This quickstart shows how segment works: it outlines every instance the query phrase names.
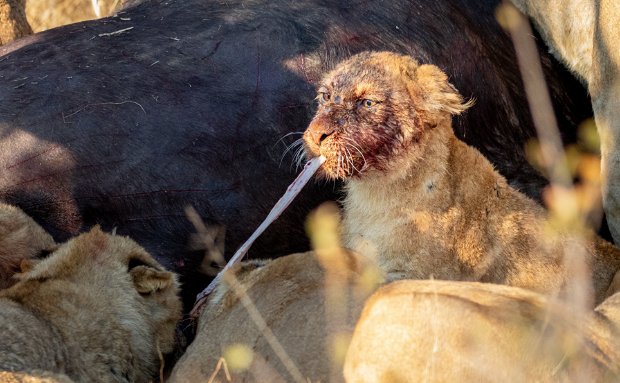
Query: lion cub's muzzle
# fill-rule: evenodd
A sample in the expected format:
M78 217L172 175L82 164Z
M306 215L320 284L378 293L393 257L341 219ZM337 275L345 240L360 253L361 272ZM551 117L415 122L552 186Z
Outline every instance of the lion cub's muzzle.
M329 119L324 117L318 117L318 116L313 119L308 127L304 133L303 137L307 148L311 149L311 153L314 157L320 154L320 148L323 141L333 134L336 131L332 123L330 123Z

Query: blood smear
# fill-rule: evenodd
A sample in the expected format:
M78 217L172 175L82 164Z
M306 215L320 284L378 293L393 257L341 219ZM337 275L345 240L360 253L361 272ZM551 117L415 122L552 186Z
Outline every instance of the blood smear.
M215 289L221 278L222 273L229 268L240 261L247 252L255 240L266 230L269 225L277 219L296 197L320 167L327 159L323 156L319 156L308 161L298 176L289 186L284 194L276 203L266 218L249 238L235 253L225 266L211 282L196 298L196 302L192 311L192 315L197 314L203 300Z

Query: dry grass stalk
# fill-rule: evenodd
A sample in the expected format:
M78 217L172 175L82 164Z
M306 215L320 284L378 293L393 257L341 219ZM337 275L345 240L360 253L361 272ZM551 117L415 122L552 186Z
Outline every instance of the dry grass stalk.
M545 195L546 204L550 211L551 217L555 217L558 226L578 228L571 231L577 246L566 245L564 249L565 261L574 278L569 282L567 303L571 306L576 315L585 316L591 306L589 275L590 271L586 265L586 254L579 250L586 241L580 228L586 227L586 218L590 210L599 207L594 203L580 210L579 195L572 182L573 177L568 165L567 157L562 146L561 138L541 66L540 60L529 21L511 4L504 2L498 9L498 17L501 24L511 33L532 115L537 132L543 167L551 183ZM599 187L588 188L585 198L597 203L601 192ZM577 334L582 334L584 328L575 328ZM577 381L588 376L576 376ZM552 230L547 235L555 235ZM574 373L581 374L578 369ZM562 320L560 317L553 320Z

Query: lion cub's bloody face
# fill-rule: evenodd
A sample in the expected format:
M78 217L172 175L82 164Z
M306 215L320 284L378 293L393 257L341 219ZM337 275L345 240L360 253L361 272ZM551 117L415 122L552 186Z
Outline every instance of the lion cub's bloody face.
M318 90L317 98L319 105L315 116L303 136L307 157L322 155L327 159L319 172L325 177L335 179L344 179L361 175L370 170L385 170L392 159L405 151L410 144L418 139L422 131L422 125L411 96L412 90L410 72L415 70L417 63L408 57L386 52L374 53L365 52L357 55L342 63L324 78Z

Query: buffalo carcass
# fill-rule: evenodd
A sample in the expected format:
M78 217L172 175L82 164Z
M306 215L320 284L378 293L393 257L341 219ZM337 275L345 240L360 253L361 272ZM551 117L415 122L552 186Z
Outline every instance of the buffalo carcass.
M296 137L288 133L304 131L314 109L315 82L321 72L334 66L338 61L362 50L391 50L409 54L424 62L432 62L445 70L462 94L476 99L476 106L454 123L458 136L479 148L515 186L537 198L546 181L526 162L523 146L534 131L511 40L494 19L497 0L417 0L384 2L296 1L255 1L149 0L113 17L66 26L27 37L0 49L0 199L22 207L60 241L97 223L135 239L167 266L183 275L186 303L191 302L197 289L209 279L196 272L205 252L190 247L189 237L196 231L184 213L185 206L193 205L207 224L226 226L226 255L230 255L256 227L296 174L292 154L282 155ZM275 256L307 249L303 218L318 202L338 196L338 185L312 184L252 248L250 257ZM589 112L583 89L543 51L541 56L561 127L571 133Z

